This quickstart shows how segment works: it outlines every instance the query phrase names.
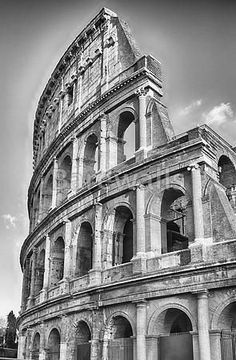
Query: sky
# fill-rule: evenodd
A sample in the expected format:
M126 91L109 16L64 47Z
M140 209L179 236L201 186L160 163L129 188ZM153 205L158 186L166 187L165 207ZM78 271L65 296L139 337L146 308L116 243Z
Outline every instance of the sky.
M137 43L144 54L153 54L162 64L164 87L164 102L168 106L169 116L177 134L204 123L208 124L233 145L236 146L236 73L235 69L236 59L236 2L227 0L223 1L159 0L88 0L84 1L76 0L0 0L0 159L2 166L0 182L0 316L6 316L12 309L17 316L20 309L22 276L19 263L20 248L28 233L27 191L32 173L32 137L34 116L38 100L51 73L68 46L102 7L108 7L128 22Z

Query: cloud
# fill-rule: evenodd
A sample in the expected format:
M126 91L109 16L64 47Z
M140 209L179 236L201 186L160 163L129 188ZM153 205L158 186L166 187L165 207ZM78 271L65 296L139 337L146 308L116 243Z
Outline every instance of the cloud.
M16 217L9 214L4 214L1 216L4 221L4 223L6 227L6 229L15 228L16 226Z
M202 99L199 99L194 101L184 108L180 110L180 115L184 116L188 115L198 108L202 105Z
M207 113L203 113L202 116L205 123L210 125L214 125L218 126L223 124L234 119L234 114L232 109L230 103L222 103L219 105L214 107Z

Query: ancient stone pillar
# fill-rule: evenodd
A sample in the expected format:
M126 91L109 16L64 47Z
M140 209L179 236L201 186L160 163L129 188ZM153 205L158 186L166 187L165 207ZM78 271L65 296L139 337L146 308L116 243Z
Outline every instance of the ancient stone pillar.
M24 311L26 307L27 303L27 296L28 284L29 270L30 260L28 257L25 262L25 266L23 272L23 277L22 292L21 309L21 311Z
M137 256L142 254L145 253L145 217L144 219L145 211L145 186L143 185L138 185L136 188L136 231L137 251Z
M101 129L100 136L100 170L103 175L106 171L106 115L104 114L102 114L100 118Z
M77 187L77 182L78 164L78 138L76 137L74 137L73 142L72 160L71 177L71 193L72 195L76 193Z
M203 210L201 196L201 177L200 168L198 164L193 164L188 167L188 170L191 171L192 183L192 193L193 209L194 223L194 227L195 241L201 241L204 237L204 229L203 214Z
M63 278L65 279L69 278L71 271L70 267L71 265L71 248L70 244L71 240L71 221L69 220L68 219L65 223L65 244L64 263L64 273Z
M146 111L146 95L147 91L143 88L141 88L137 90L136 93L138 95L139 103L139 148L141 149L146 148L146 115L145 117Z
M200 357L199 360L209 360L211 359L210 348L209 325L209 319L208 298L208 293L206 290L198 293L197 294L197 299L198 321L198 326L199 348L199 353Z
M88 273L90 273L90 284L96 285L96 284L100 283L101 279L101 234L102 234L101 230L102 224L102 204L96 202L95 207L95 230L93 238L93 249L92 270Z
M35 272L37 260L37 252L38 252L36 247L33 248L32 263L31 276L30 293L30 297L29 295L30 301L30 305L32 304L32 300L34 296L35 279L35 275L36 271Z
M137 325L136 344L136 349L137 353L136 358L138 360L146 360L146 310L146 305L147 305L145 300L136 303L137 319Z
M43 300L45 300L47 299L47 292L49 285L49 280L50 262L50 239L48 235L47 235L45 239L45 255L44 272L43 287L42 291L43 295L42 294Z
M57 185L58 169L58 161L55 157L54 159L53 162L53 181L52 198L52 208L54 208L56 207L57 199Z
M42 220L43 216L43 199L44 201L43 196L44 180L45 179L41 178L40 183L40 191L39 206L39 223Z

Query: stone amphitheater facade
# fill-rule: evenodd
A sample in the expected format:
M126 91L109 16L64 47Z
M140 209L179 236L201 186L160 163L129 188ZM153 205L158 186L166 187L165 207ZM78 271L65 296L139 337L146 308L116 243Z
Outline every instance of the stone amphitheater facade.
M23 359L144 360L235 360L236 292L235 285L236 265L236 222L235 218L236 202L236 155L233 147L206 125L192 129L175 137L166 107L162 101L163 92L160 63L151 55L142 55L135 43L127 24L109 9L102 9L68 48L53 72L40 98L35 118L33 141L34 171L29 188L28 203L30 230L21 250L20 260L23 273L22 303L19 321L19 358Z

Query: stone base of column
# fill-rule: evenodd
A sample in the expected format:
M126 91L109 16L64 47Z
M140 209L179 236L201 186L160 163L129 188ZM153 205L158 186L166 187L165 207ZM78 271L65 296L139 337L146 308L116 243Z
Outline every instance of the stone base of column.
M47 299L47 289L45 288L41 290L40 295L40 302L46 301Z
M207 247L211 245L213 241L213 239L211 238L196 238L193 243L189 245L189 247L191 254L191 262L194 263L203 261L207 260Z
M133 274L140 274L145 273L147 269L146 266L146 253L137 253L131 260L131 261L133 265Z
M146 340L147 358L149 360L158 360L158 336L154 335L150 335L146 336Z
M101 344L99 339L92 339L91 342L91 355L90 359L93 360L101 359Z
M101 272L102 271L98 270L91 269L89 272L89 278L90 286L96 286L101 284Z
M147 149L145 148L142 148L138 149L135 153L135 159L136 161L140 161L144 160L147 156Z
M57 284L60 284L60 292L61 294L65 294L69 293L70 289L69 287L69 283L68 279L63 279Z

